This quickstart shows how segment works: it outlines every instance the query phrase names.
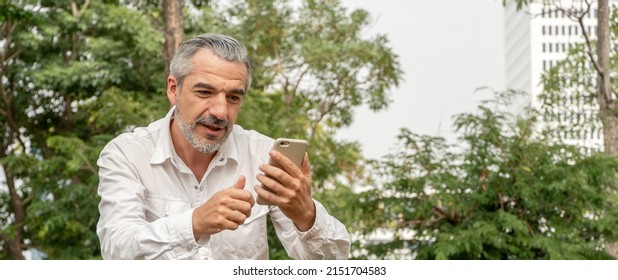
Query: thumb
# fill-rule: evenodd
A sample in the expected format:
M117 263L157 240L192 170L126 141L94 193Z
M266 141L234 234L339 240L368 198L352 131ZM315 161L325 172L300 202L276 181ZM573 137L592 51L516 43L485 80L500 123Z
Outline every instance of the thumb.
M300 168L303 174L306 175L310 175L310 165L307 152L306 154L305 152L304 158L301 164Z
M235 184L230 187L232 189L244 189L246 181L246 179L244 175L240 175L238 179Z

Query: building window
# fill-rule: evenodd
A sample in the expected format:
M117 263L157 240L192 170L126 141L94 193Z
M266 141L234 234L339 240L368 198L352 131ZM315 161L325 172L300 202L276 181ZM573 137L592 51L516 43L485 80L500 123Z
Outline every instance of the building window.
M545 35L546 31L545 33L545 26L542 26L542 35Z
M543 53L546 52L546 45L544 42L542 45L542 51Z
M592 128L591 129L590 135L592 139L595 139L595 131L596 133L595 129L596 130L594 127Z

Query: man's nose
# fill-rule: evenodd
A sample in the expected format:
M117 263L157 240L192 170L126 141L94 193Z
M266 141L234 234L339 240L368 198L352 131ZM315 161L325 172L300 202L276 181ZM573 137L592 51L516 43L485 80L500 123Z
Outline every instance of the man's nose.
M209 111L210 114L215 117L219 119L227 119L227 98L225 94L217 94L217 95L213 97L211 105Z

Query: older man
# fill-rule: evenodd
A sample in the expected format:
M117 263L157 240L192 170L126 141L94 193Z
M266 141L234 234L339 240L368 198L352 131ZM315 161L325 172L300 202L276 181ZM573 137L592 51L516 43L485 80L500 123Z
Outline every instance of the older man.
M101 153L98 163L99 169L100 220L97 227L103 258L108 259L268 259L267 216L271 217L276 233L291 258L298 259L346 259L350 249L350 237L343 225L326 211L324 207L311 196L310 164L307 155L299 168L278 152L269 152L274 140L257 132L246 130L234 124L251 82L251 69L245 47L232 37L216 34L202 34L183 43L170 63L170 74L167 79L167 96L173 106L165 117L133 132L120 135L109 143ZM254 203L258 194L274 204L269 206ZM269 157L280 164L282 169L267 164ZM269 192L260 187L260 183L274 191Z

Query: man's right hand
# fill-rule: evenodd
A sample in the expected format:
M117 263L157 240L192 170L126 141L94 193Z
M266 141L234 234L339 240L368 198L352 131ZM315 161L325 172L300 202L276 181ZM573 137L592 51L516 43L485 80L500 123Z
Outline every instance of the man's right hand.
M237 182L229 188L220 191L216 193L204 204L194 210L192 217L193 232L196 240L203 234L215 234L227 229L232 230L236 229L250 216L252 208L255 202L251 193L244 189L245 183L245 176L240 176Z

